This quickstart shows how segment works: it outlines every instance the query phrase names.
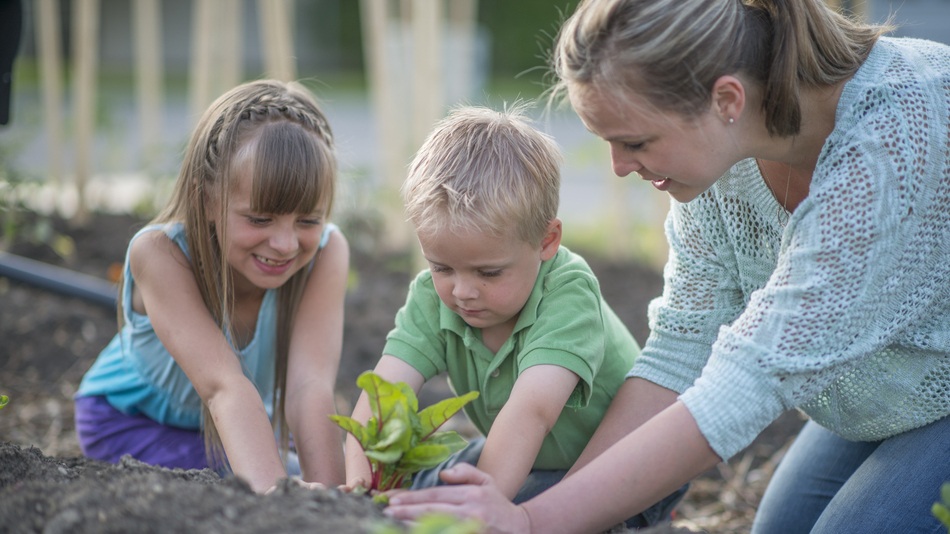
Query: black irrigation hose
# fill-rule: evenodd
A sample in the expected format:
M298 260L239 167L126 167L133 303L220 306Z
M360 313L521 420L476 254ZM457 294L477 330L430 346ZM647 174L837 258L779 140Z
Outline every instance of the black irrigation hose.
M106 280L67 269L0 251L0 277L6 277L12 280L23 282L72 297L77 297L105 307L115 311L116 307L117 291L116 286Z

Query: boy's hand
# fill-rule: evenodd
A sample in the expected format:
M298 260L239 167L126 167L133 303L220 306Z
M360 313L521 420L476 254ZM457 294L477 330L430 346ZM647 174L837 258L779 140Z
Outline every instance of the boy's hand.
M344 493L353 493L359 495L368 492L368 487L363 478L357 478L347 482L347 484L338 486L337 488Z

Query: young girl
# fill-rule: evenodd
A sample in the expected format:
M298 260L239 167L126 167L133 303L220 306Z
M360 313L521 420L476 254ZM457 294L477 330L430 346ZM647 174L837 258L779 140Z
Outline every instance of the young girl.
M81 448L88 457L115 462L126 453L150 464L182 468L228 467L259 493L273 487L276 481L298 471L292 454L287 453L290 431L299 456L299 471L304 481L333 485L343 483L342 435L326 415L334 412L334 389L341 351L345 285L349 260L348 242L329 221L337 175L331 128L311 95L299 84L263 80L242 84L223 95L203 114L190 141L174 193L166 209L131 239L120 289L119 332L83 378L76 399L76 427Z

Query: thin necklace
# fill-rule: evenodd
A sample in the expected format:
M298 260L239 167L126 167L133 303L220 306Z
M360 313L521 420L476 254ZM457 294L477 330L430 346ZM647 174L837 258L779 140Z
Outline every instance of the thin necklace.
M783 228L787 225L790 215L787 207L787 202L789 190L791 170L791 166L789 164L788 174L786 178L786 186L783 200L777 212L777 217L780 224ZM758 167L770 191L777 200L777 195L766 173L765 173L760 161L757 160Z

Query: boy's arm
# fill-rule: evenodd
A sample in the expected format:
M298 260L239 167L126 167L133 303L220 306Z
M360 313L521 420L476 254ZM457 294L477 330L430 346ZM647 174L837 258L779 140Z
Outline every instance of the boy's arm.
M373 371L382 378L390 382L405 382L417 394L426 380L421 373L404 361L393 356L383 354ZM369 487L371 483L371 470L367 459L359 443L352 435L348 433L346 441L345 454L346 462L346 485L351 488L359 486ZM362 392L353 410L351 417L364 425L372 414L369 404L367 393Z
M263 492L287 475L280 460L269 419L259 392L243 372L240 361L204 304L187 259L178 247L162 232L150 232L135 240L130 251L130 267L147 314L159 339L184 372L211 414L233 472L246 480L255 491Z
M517 379L508 400L495 420L486 438L486 442L477 467L491 475L499 488L509 499L513 499L524 483L533 466L544 439L553 427L579 380L578 376L568 369L554 365L537 365L526 369Z
M673 404L677 399L678 394L676 392L639 377L631 377L624 381L611 402L603 419L586 447L567 475L568 477L614 444L654 416Z
M329 486L337 486L344 482L343 436L341 430L328 416L335 413L335 388L342 349L344 303L349 264L349 251L347 242L341 232L332 232L326 245L319 254L307 281L293 326L289 349L286 383L285 414L299 457L303 480L310 482L319 482Z

